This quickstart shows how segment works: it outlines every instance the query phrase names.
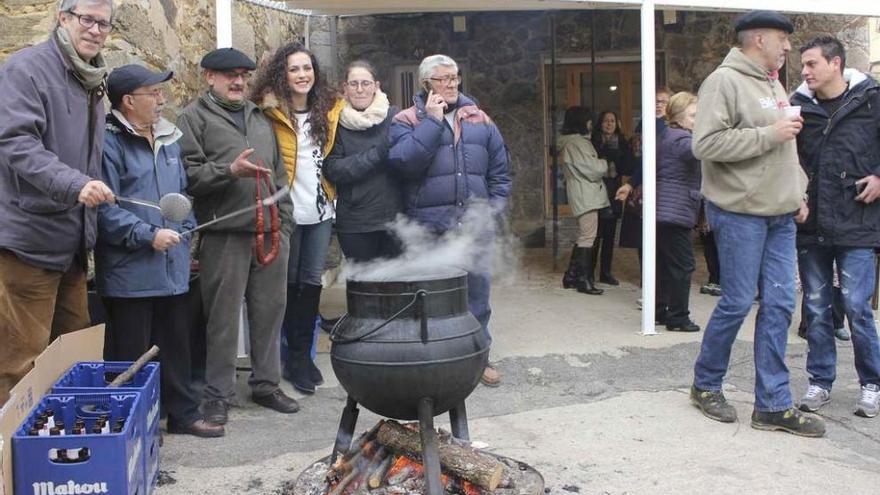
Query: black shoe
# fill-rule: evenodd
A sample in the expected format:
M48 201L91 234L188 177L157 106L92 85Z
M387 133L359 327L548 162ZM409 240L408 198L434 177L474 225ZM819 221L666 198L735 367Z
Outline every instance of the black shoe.
M320 326L323 331L327 333L331 333L334 327L339 320L339 317L326 319L322 317L321 319Z
M667 325L667 311L666 306L662 306L662 307L655 309L655 325Z
M225 425L228 421L228 405L223 399L211 399L204 402L203 408L203 416L205 421L218 425Z
M753 411L751 419L751 426L756 429L770 431L785 431L797 435L807 437L822 437L825 432L825 425L823 420L816 416L805 414L793 407L787 410L776 412L769 412Z
M594 277L593 279L595 257L594 256L594 248L575 247L573 253L576 270L580 273L574 285L578 292L593 295L601 295L604 291L595 287Z
M311 381L317 386L323 385L324 379L322 374L319 368L315 364L313 360L309 360L309 365L310 369L309 369Z
M296 400L287 396L280 389L276 389L275 391L267 395L260 396L252 395L253 402L259 405L276 411L282 413L289 414L297 412L299 410L299 406Z
M168 421L167 430L169 434L187 434L202 438L212 438L223 437L225 434L225 429L223 425L209 422L202 419L198 419L187 425L182 425L170 420Z
M701 390L692 385L690 393L690 399L693 404L700 409L704 416L714 420L726 423L732 423L736 421L737 415L735 408L729 404L724 396L722 391L711 391Z
M614 277L610 274L600 274L600 278L599 279L600 283L602 283L608 285L617 286L619 285L619 281Z
M317 384L312 377L312 371L308 364L303 365L291 365L286 368L283 374L283 378L292 384L295 389L305 394L311 395L315 393Z
M667 323L666 326L667 331L680 332L699 332L702 328L689 319L685 322L680 324L673 324Z

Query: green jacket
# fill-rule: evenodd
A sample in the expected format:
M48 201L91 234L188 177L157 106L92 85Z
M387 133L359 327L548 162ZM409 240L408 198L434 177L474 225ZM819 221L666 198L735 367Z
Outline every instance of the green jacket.
M265 182L261 181L261 195L266 197L276 190L287 185L287 176L271 124L256 105L249 101L245 101L246 129L243 133L228 112L219 106L205 93L187 106L176 122L183 134L180 143L188 180L187 192L194 197L194 210L198 223L202 224L228 213L256 204L256 180L252 178L237 178L230 173L230 166L240 153L249 147L256 150L248 159L255 164L258 157L263 161L263 165L272 171L273 191L267 191ZM211 231L232 232L255 232L256 212L236 216L207 228ZM292 202L287 194L279 204L282 235L289 235L293 227ZM263 231L268 232L272 226L269 208L264 207Z
M603 179L609 170L606 160L599 158L597 152L588 136L576 134L561 135L558 140L559 156L565 178L567 196L573 215L577 217L585 213L609 206L609 200Z
M788 105L788 98L781 84L769 75L766 69L747 57L739 48L732 48L722 63L703 83L700 88L692 144L694 155L702 161L702 192L705 198L724 210L760 216L771 216L795 212L799 207L806 190L807 179L799 163L795 140L781 142L777 140L773 126L783 115L781 108Z

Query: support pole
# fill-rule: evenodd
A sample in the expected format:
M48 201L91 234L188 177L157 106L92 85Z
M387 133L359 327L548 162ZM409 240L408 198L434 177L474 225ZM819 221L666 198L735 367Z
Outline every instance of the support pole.
M441 469L438 438L433 422L433 401L429 398L422 398L419 402L418 409L420 434L422 450L422 459L424 467L424 477L428 495L443 495L445 491L442 484L441 477Z
M551 156L551 184L552 206L552 248L553 270L557 269L559 253L559 213L558 180L559 168L556 144L557 139L556 118L557 109L556 100L557 96L556 87L557 60L556 47L556 36L555 13L549 12L551 47L550 96L549 114L550 138L549 148Z
M331 454L330 465L334 464L339 454L344 454L348 452L350 448L359 414L359 409L355 400L348 396L346 405L343 411L341 418L333 450Z
M216 38L217 48L224 48L232 46L232 0L216 0L215 6L216 14Z
M642 335L657 335L655 320L656 238L656 125L654 110L656 94L655 0L643 0L641 11L642 126L643 152L643 214L642 235L643 257L642 280Z
M465 403L463 400L459 405L449 411L451 429L453 437L463 440L469 440L469 433Z

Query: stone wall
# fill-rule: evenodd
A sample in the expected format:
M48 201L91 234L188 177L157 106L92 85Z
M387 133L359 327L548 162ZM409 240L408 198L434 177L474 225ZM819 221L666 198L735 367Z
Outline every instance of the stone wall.
M391 15L341 18L338 27L338 64L342 66L354 59L365 58L377 65L382 78L388 81L396 65L417 64L423 57L433 53L447 53L468 68L466 92L476 97L499 126L511 152L514 189L511 207L514 230L522 235L545 227L544 171L546 150L542 62L550 53L550 15L556 16L556 51L559 57L590 57L590 13L585 11L564 11L553 14L544 12L465 13L468 29L466 34L452 33L452 14ZM736 14L679 12L677 24L669 26L657 25L657 47L663 57L667 84L675 90L694 90L725 56L735 38L731 23ZM830 32L842 38L848 46L850 65L863 70L868 70L868 38L867 19L839 16L793 16L799 31L791 40L795 47L808 37L820 32ZM640 19L638 11L596 11L596 56L611 55L640 56ZM791 90L799 81L799 59L796 49L790 54L787 74Z
M203 89L199 65L202 55L216 47L215 16L215 0L117 0L117 29L112 33L105 46L104 55L110 68L129 63L139 63L156 70L173 70L176 76L167 86L166 96L169 100L168 117L173 118L178 110ZM303 36L305 28L305 17L236 1L233 5L233 46L257 59L268 50L286 42ZM45 40L57 17L58 0L0 0L0 64L10 55L21 48Z

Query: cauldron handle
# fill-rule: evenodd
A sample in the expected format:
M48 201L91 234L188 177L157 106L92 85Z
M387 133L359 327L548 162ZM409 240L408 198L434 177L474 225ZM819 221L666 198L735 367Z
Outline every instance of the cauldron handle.
M420 303L419 308L421 315L421 334L423 342L427 342L427 317L424 305L424 301L428 293L425 289L420 289L413 295L413 299L406 305L379 325L364 334L348 339L342 339L336 335L337 330L341 327L342 322L350 315L346 312L336 323L330 334L330 339L332 343L344 344L357 342L362 340L376 332L392 321L396 319L415 304Z
M427 312L425 306L425 304L427 293L425 290L420 290L415 294L418 298L418 309L420 316L420 321L421 339L424 345L428 342L428 329Z

